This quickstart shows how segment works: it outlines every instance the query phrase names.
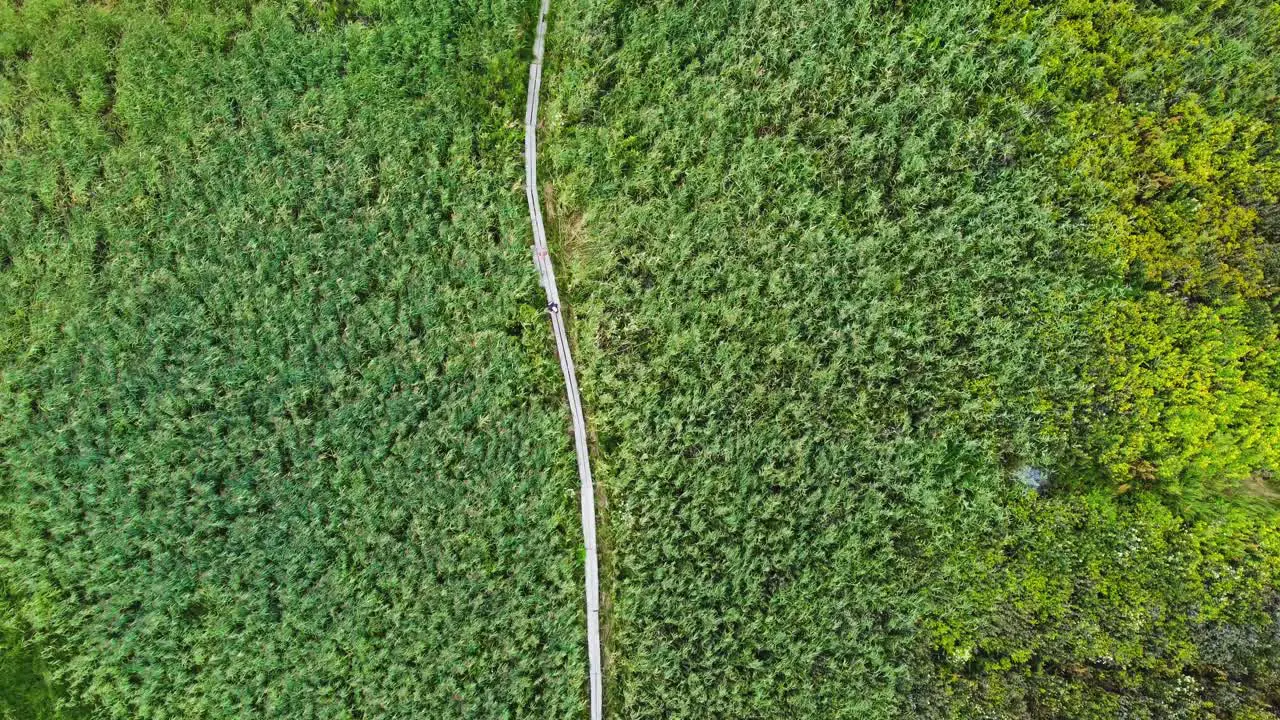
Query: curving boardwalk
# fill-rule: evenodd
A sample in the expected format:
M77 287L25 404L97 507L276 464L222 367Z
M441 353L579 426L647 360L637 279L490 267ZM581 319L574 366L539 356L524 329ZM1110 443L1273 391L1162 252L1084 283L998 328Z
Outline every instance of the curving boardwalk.
M580 482L581 516L585 547L585 587L590 689L590 720L601 720L603 715L603 692L599 624L599 599L594 492L588 453L585 424L575 370L565 329L554 271L547 246L545 229L537 187L537 147L536 132L547 14L550 0L541 0L528 86L525 125L525 185L535 244L533 248L534 262L547 298L547 308L551 321L570 408Z

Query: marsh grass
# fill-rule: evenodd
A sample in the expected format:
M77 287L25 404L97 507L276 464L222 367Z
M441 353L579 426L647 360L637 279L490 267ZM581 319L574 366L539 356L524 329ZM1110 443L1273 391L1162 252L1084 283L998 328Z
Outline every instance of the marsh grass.
M555 361L535 306L521 178L519 128L530 8L524 3L92 4L28 2L0 10L0 224L5 257L0 312L3 574L14 586L59 687L107 717L578 717L585 707L576 483Z
M589 250L574 256L585 401L593 413L617 548L612 705L620 717L1165 717L1262 712L1275 691L1274 602L1267 588L1277 575L1272 506L1240 501L1240 490L1276 466L1274 324L1244 325L1236 308L1255 292L1254 317L1270 318L1274 289L1252 263L1269 241L1250 225L1248 208L1275 201L1273 14L1261 4L939 3L584 2L562 7L555 27L545 164L566 213L581 213ZM1181 112L1201 92L1199 131L1154 135L1152 129ZM1045 469L1052 483L1043 496L1028 493L1014 476L1028 465ZM1236 643L1227 651L1202 618L1224 616ZM1160 167L1162 195L1140 195ZM1215 236L1221 216L1242 218ZM1200 288L1190 304L1176 293Z

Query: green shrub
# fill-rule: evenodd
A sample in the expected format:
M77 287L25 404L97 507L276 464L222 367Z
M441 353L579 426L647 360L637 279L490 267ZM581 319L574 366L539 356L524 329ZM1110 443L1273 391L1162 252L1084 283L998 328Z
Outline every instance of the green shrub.
M1053 117L1043 139L1031 144L1054 159L1062 176L1055 203L1087 220L1079 240L1128 285L1127 293L1108 304L1096 317L1100 351L1091 372L1097 382L1083 427L1087 462L1100 462L1114 486L1142 485L1201 500L1266 484L1278 467L1276 424L1280 414L1280 376L1275 372L1276 326L1273 315L1280 279L1274 272L1277 245L1258 221L1280 198L1276 87L1280 87L1280 65L1273 50L1280 27L1280 7L1266 3L1181 2L1167 8L1089 0L1043 5L1010 2L997 26L1038 37L1046 76L1034 96L1041 111Z
M1187 502L1211 505L1223 493L1246 495L1251 489L1268 495L1264 482L1280 465L1280 345L1274 335L1260 339L1246 322L1247 308L1239 300L1216 307L1186 303L1153 291L1138 298L1114 302L1100 318L1098 337L1104 342L1106 365L1101 374L1106 389L1099 398L1091 434L1093 457L1107 465L1111 475L1128 486L1156 488L1185 497Z
M1096 493L1016 504L1008 534L1003 537L984 582L957 589L963 598L952 607L984 607L984 612L953 615L934 627L942 673L938 677L952 717L1071 718L1265 717L1280 695L1280 597L1276 592L1280 560L1280 537L1272 522L1229 512L1213 520L1185 521L1152 497L1118 503L1108 494Z

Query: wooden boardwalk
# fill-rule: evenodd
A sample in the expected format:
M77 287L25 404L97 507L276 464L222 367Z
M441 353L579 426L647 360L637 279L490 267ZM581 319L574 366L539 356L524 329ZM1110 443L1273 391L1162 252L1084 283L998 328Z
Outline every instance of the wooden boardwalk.
M525 185L534 238L533 254L540 281L546 293L548 313L550 317L570 408L580 482L581 518L585 548L585 588L589 669L590 720L603 720L603 690L599 622L599 591L594 492L584 418L575 369L565 328L555 275L548 248L537 183L537 143L536 134L547 16L550 0L542 0L540 8L528 85L525 124Z

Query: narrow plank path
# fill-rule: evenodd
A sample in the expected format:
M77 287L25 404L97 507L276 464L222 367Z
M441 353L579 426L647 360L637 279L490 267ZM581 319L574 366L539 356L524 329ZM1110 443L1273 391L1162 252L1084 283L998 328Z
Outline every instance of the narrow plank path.
M599 616L599 589L594 492L584 418L575 369L565 328L554 270L549 253L537 185L537 120L549 0L541 0L528 86L525 125L525 185L534 238L533 257L544 290L570 407L580 483L581 517L585 548L585 585L590 692L590 720L603 720L603 681L601 663Z

